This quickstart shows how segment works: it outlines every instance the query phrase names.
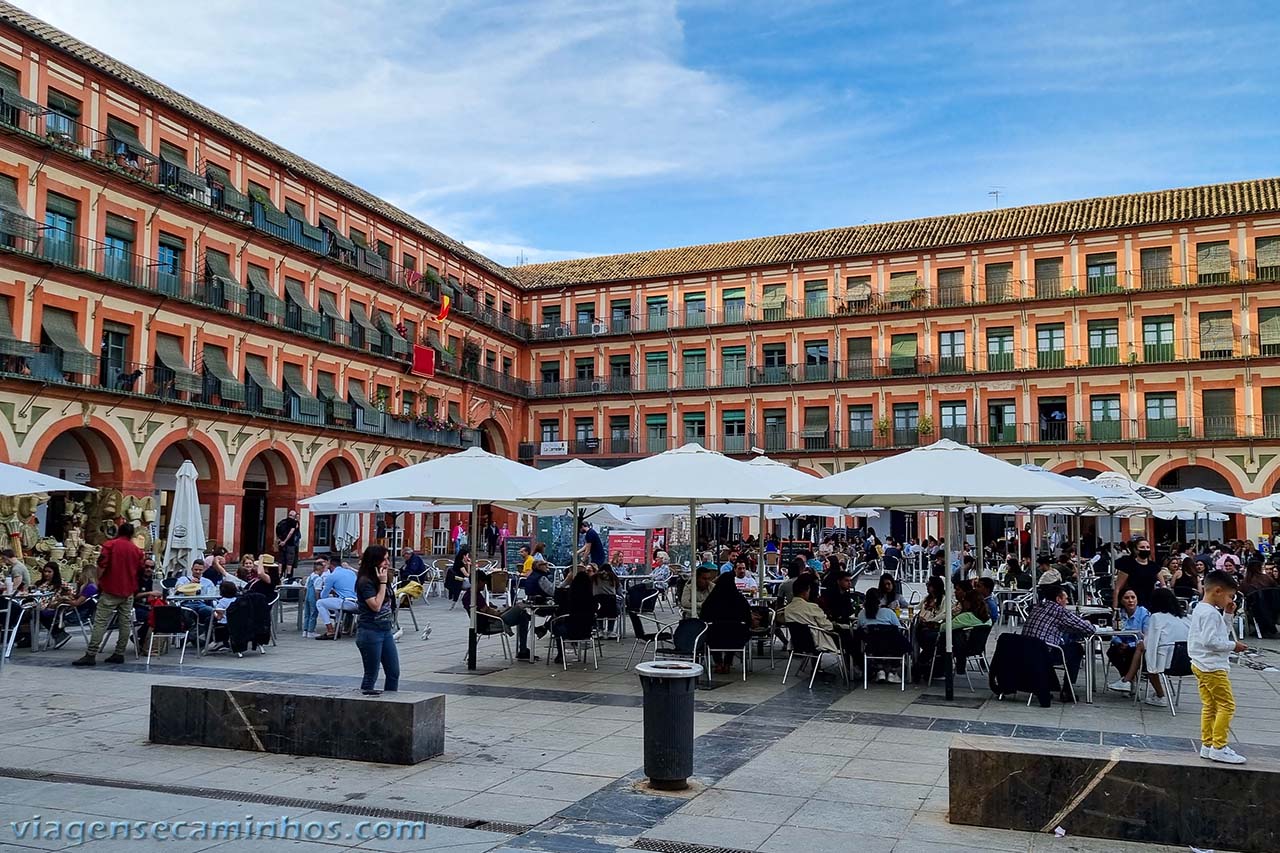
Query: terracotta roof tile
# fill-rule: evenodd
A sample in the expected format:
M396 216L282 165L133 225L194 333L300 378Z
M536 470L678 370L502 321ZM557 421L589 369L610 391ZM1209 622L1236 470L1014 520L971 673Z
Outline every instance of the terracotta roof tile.
M528 288L553 287L567 284L658 278L737 268L910 252L1066 234L1155 225L1280 211L1280 177L1240 182L983 211L694 246L528 265L513 270Z
M257 153L374 213L511 284L518 285L510 270L368 192L276 144L224 116L205 107L165 85L6 2L0 2L0 19L20 30L75 57L88 65L114 77L179 113L213 128L238 144Z

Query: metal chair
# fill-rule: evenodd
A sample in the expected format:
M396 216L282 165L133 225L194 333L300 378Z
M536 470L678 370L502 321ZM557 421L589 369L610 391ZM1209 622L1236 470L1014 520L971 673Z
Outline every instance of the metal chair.
M713 683L712 655L717 652L722 653L736 652L741 654L742 662L742 679L745 683L747 676L747 666L752 636L750 624L741 622L712 622L707 625L706 638L703 649L705 657L708 684Z
M477 612L477 641L483 637L498 637L502 647L504 657L511 662L515 662L510 647L510 629L499 616L483 612ZM464 652L464 659L468 656Z
M802 672L805 661L812 661L812 670L809 684L810 690L816 678L817 671L821 668L822 660L825 655L832 655L836 657L840 673L847 688L850 684L849 675L840 636L834 632L798 623L788 622L783 625L788 635L790 652L781 683L785 685L792 664L798 656L801 660L801 666L796 670L798 674ZM837 651L819 649L814 638L815 633L823 634L831 638L837 647Z
M565 651L566 647L571 647L578 651L580 658L585 660L585 649L589 648L591 652L593 668L598 669L598 662L600 647L599 639L594 629L594 617L589 621L580 620L575 624L573 614L565 614L549 620L549 640L547 654L549 659L552 645L558 648L563 670L567 671L568 666ZM561 633L556 630L559 625L567 626Z
M148 652L145 663L149 666L158 640L165 640L178 643L180 650L179 666L184 662L187 643L192 627L198 628L198 614L193 610L184 606L164 605L153 606L151 631L148 640ZM191 625L186 624L186 613L190 615Z
M1073 702L1077 701L1074 687L1066 661L1065 652L1062 646L1046 643L1051 655L1058 659L1053 665L1055 672L1060 669L1064 672L1061 683L1065 684ZM1027 705L1030 706L1035 697L1035 694L1029 694ZM1085 665L1093 665L1090 661L1086 660Z
M358 616L358 599L351 597L343 597L342 602L357 605L354 609L348 610L344 608L337 611L334 616L335 628L335 640L340 639L344 631L344 626L349 618L352 622L352 626L347 628L347 634L354 633L354 623Z
M759 623L751 628L751 638L755 643L761 657L763 657L763 649L767 644L771 670L775 668L774 639L777 611L767 604L752 606L752 612L760 616ZM754 661L755 652L752 657Z
M75 623L80 629L87 646L91 638L90 631L97 602L98 596L94 595L88 598L81 607L85 608L86 614L82 614L79 608L69 603L61 603L56 607L50 626L57 626L61 623L65 627L68 617L74 617ZM52 627L46 638L46 648L52 647Z
M1156 649L1171 649L1168 665L1162 672L1156 673L1161 685L1172 716L1176 716L1176 708L1179 703L1183 678L1193 675L1186 641L1169 644L1162 644ZM1150 680L1143 676L1141 691L1135 691L1135 702L1140 698L1139 694L1145 696L1150 687ZM1143 675L1151 674L1146 670L1144 660ZM1171 680L1177 678L1176 684Z
M953 652L956 662L972 659L978 663L980 674L989 674L989 663L986 656L986 648L993 625L981 625L970 628L954 629L953 634ZM930 684L934 677L934 672L940 649L937 649L930 664L929 678ZM975 693L967 666L964 673L970 691Z
M679 623L675 621L665 623L661 622L653 612L639 612L630 609L627 614L633 629L634 639L632 648L625 668L630 669L637 645L642 647L642 661L651 645L655 645L661 639L671 639L671 628ZM656 592L653 597L659 597Z
M683 618L676 623L670 635L668 644L664 645L662 636L655 644L653 660L682 660L696 664L701 653L701 648L707 629L707 623L701 619L691 618Z
M900 690L905 691L906 684L910 677L910 644L900 629L892 625L873 625L862 628L864 690L869 689L869 660L898 661L901 667L900 678Z

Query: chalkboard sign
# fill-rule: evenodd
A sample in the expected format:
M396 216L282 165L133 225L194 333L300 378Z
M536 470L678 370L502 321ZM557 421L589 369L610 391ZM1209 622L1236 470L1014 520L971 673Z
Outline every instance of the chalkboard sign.
M780 544L781 560L781 564L784 569L790 565L794 557L800 554L801 551L812 550L813 547L811 543L805 540L785 540Z
M505 567L509 570L516 571L522 570L523 562L519 552L522 547L532 547L532 537L523 537L509 536L505 541L503 554Z

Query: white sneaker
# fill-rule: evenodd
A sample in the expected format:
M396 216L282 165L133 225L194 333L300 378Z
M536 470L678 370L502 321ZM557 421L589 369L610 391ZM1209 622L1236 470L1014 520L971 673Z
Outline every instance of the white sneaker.
M1210 759L1212 756L1212 748L1207 744L1202 744L1200 751L1200 757L1204 759Z
M398 641L403 635L403 629L397 628L392 636L394 641Z
M421 633L421 640L428 640L432 633L432 626L428 623Z
M1211 748L1209 758L1214 761L1222 763L1233 764L1244 764L1247 759L1236 752L1231 747L1227 746L1220 749L1216 748Z
M887 681L887 676L885 670L880 670L876 672L875 679L876 683L883 683Z
M887 672L887 678L890 683L895 683L895 684L900 682L900 677L897 672Z
M1132 683L1122 678L1107 685L1108 689L1119 692L1129 692L1132 688Z
M1143 700L1145 704L1156 707L1167 708L1168 706L1167 699L1155 696L1154 694L1149 694Z

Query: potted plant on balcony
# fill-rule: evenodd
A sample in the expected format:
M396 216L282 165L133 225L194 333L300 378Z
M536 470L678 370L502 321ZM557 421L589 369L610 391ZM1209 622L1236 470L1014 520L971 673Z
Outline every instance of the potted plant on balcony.
M891 428L891 422L888 417L882 416L875 421L875 429L878 436L883 439L889 435Z
M922 415L918 421L917 428L919 435L923 437L933 434L934 425L932 417L928 415Z
M1087 430L1085 422L1077 422L1074 427L1074 436L1077 441L1084 441L1087 435Z

